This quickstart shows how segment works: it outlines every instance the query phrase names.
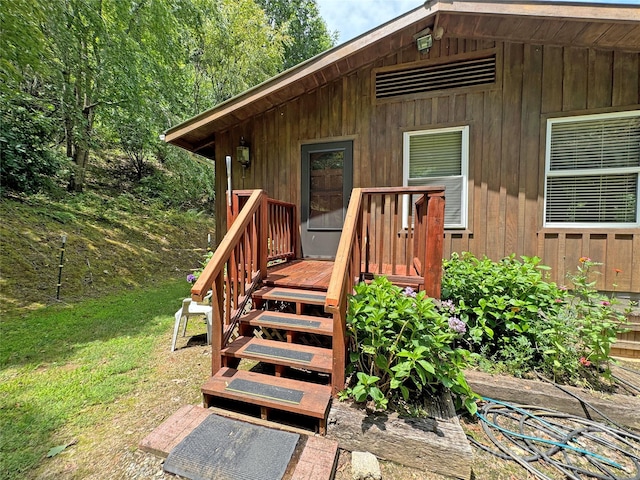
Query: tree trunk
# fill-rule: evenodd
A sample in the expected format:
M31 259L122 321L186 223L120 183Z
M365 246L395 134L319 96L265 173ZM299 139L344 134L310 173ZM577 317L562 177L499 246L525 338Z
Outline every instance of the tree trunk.
M71 177L68 188L69 191L78 192L82 192L84 188L86 174L86 170L88 163L90 150L89 145L89 141L91 134L94 114L95 104L93 105L86 105L83 109L82 113L83 117L83 129L81 137L73 142L73 154L72 159L75 165L74 172Z

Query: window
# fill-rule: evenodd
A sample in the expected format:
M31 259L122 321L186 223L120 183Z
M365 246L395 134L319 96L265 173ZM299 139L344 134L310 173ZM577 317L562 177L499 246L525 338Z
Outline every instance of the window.
M640 111L611 113L552 119L547 120L546 174L545 191L545 227L588 227L627 228L640 226L638 199L640 195Z
M429 186L444 185L446 201L445 206L445 228L467 228L467 191L469 126L457 127L411 132L404 132L403 173L403 186ZM404 201L404 218L407 219L409 214L409 201Z

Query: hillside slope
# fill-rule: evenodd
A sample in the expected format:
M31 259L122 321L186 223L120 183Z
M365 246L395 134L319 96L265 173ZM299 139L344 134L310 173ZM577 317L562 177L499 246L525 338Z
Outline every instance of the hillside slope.
M185 278L191 269L197 268L207 246L207 234L211 233L213 238L214 220L209 214L168 210L144 204L127 194L111 197L91 192L57 201L41 196L0 200L0 312L1 316L17 314L22 308L35 308L57 302L56 295L62 239L63 234L67 236L60 290L60 301L71 303L125 289L143 288L173 278ZM189 291L185 280L185 292Z

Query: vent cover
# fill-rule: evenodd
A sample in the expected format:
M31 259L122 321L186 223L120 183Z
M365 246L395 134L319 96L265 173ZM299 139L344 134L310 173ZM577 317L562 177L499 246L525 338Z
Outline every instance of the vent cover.
M464 60L446 64L414 67L398 70L377 72L375 80L377 99L385 99L399 96L423 93L439 90L490 84L495 82L496 76L496 59L494 54L489 57Z

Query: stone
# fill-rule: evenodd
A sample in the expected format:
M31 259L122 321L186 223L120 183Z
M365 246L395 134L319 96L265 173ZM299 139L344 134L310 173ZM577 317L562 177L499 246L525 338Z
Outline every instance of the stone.
M379 463L375 455L369 452L352 452L352 458L351 456L353 480L382 480L382 476Z

